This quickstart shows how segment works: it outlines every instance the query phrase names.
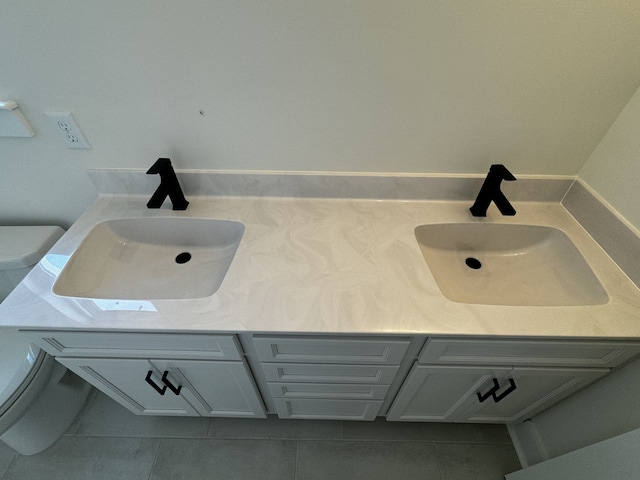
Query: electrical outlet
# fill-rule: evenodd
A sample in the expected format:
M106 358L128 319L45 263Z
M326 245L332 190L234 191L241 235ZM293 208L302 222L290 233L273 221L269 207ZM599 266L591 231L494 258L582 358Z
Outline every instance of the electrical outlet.
M67 112L61 112L59 113L48 113L46 114L53 122L57 130L63 138L69 149L91 149L91 147L81 131L71 113Z

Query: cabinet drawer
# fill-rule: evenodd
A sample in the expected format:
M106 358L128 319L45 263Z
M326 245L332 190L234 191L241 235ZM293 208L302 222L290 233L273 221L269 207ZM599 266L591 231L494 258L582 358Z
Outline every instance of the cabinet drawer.
M363 420L367 421L375 419L382 405L382 401L346 400L306 399L295 399L275 398L274 400L279 418L298 419L323 419L327 420L331 419L346 420Z
M51 355L70 357L113 357L146 358L158 357L167 358L221 360L242 360L242 352L235 335L179 334L148 333L68 332L33 331L28 334L32 341Z
M291 383L268 383L271 394L274 398L304 398L327 399L347 399L370 400L383 400L388 389L387 385L338 384Z
M360 364L398 365L401 361L409 344L409 339L370 339L335 337L277 337L255 336L254 341L259 359L263 362L321 363Z
M475 364L492 365L528 365L551 366L603 367L614 367L621 364L640 353L640 344L631 342L581 341L512 339L508 340L489 339L429 338L419 356L419 363L426 364L471 365Z
M370 384L389 385L393 380L398 367L394 366L352 365L324 365L302 364L262 364L268 382L295 383L317 383L330 384L334 383L353 384Z

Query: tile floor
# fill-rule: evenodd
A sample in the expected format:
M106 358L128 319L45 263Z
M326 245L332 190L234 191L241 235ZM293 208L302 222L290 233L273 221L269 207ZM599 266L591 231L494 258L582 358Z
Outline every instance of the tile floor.
M0 480L166 480L173 479L198 480L202 479L247 480L383 479L422 480L497 480L521 468L505 427L497 425L393 423L380 420L369 422L282 420L270 416L267 420L203 418L143 417L134 415L101 393L94 393L85 409L65 436L44 453L27 457L18 455L0 442Z

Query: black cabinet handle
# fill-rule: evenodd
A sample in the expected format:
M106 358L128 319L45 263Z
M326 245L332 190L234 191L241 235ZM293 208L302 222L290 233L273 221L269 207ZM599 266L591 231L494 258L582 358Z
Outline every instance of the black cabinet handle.
M514 391L515 391L517 387L513 379L509 378L509 386L503 393L497 394L498 391L501 387L497 379L493 377L493 387L489 391L484 394L477 392L477 396L480 403L482 403L489 398L493 398L494 402L498 403L505 398Z
M493 378L493 386L487 393L483 394L477 392L477 396L480 403L482 403L492 396L494 396L495 392L500 389L499 381L495 378Z
M151 377L153 373L153 371L148 371L147 375L146 376L145 381L157 391L160 395L164 395L166 391L167 387L168 386L161 387L154 382ZM164 382L164 378L163 376L163 380Z
M167 377L168 375L168 371L164 371L162 378L162 381L165 385L165 390L167 386L175 395L179 395L181 391L182 386L180 385L177 387L172 384L168 379Z
M494 395L493 395L495 403L498 403L505 398L514 391L517 389L516 385L513 379L510 378L509 381L510 386L502 393L496 396L494 391Z

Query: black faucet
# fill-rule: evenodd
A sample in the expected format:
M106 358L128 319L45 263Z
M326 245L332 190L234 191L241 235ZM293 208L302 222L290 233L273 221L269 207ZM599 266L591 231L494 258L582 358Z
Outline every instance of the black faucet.
M473 205L470 209L473 216L478 217L486 217L486 212L492 200L495 203L502 215L512 216L517 213L500 189L501 180L510 181L515 181L516 177L501 163L492 165Z
M186 210L189 203L185 198L172 165L170 159L166 158L159 158L146 173L149 174L160 174L160 184L147 204L147 208L154 209L160 208L167 196L169 196L173 206L173 210Z

